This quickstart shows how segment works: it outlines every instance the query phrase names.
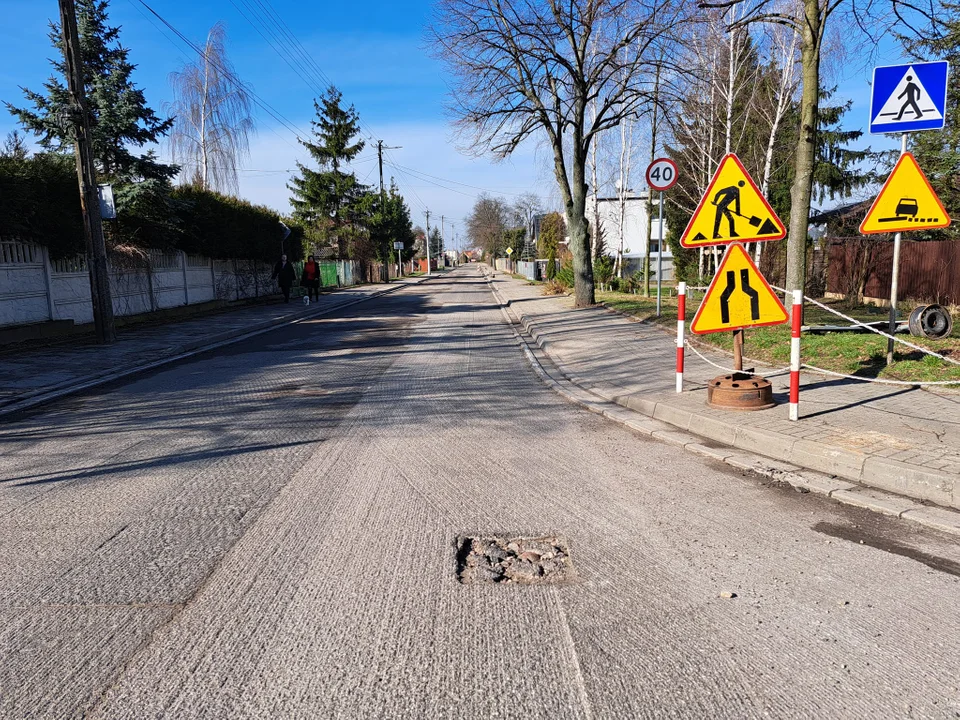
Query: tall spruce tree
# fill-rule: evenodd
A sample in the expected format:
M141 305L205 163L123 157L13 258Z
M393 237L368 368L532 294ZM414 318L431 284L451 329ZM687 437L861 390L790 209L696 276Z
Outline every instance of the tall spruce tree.
M147 106L144 94L134 83L131 76L136 67L129 59L130 50L122 46L119 39L120 28L109 25L107 0L76 0L84 90L91 123L93 151L99 178L106 182L133 182L145 180L165 181L177 174L176 168L158 162L154 150L136 154L133 150L158 142L172 127L173 119L161 119ZM36 134L42 147L57 152L72 152L74 140L70 115L69 93L65 84L65 68L61 31L58 23L51 21L49 37L59 54L50 62L56 72L44 84L44 93L21 88L32 107L17 107L7 101L6 106L25 128Z
M960 206L960 83L955 77L960 68L960 3L944 1L941 5L942 14L927 37L918 40L902 39L909 52L921 60L948 60L951 67L951 75L947 90L946 111L946 122L943 130L914 133L910 135L910 147L945 207L952 212ZM941 230L923 232L920 236L931 239L960 239L960 224L954 223L951 227Z
M300 140L320 169L314 170L298 162L300 176L292 178L288 187L293 193L291 200L294 218L306 225L323 240L335 243L340 257L348 257L349 229L356 215L354 206L360 201L367 189L357 179L355 173L343 169L364 149L365 141L356 139L359 134L359 117L352 105L346 109L341 106L342 94L331 85L319 102L314 101L317 119L311 121L315 141Z
M386 263L395 262L396 252L393 248L393 242L404 242L403 255L404 259L408 259L413 248L415 238L409 209L400 193L394 179L392 177L389 189L384 195L385 202L381 204L380 194L376 193L376 210L370 218L370 232L378 261Z

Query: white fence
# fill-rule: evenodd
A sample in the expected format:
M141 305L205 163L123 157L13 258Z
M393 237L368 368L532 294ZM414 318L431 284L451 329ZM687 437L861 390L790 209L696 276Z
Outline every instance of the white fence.
M109 264L111 290L115 315L119 316L140 314L168 308L217 300L239 300L278 293L276 282L271 279L272 265L241 260L213 260L206 257L150 250L143 261L126 263L114 261ZM93 322L89 275L85 258L81 256L51 261L46 248L13 240L0 240L0 327L58 320L72 320L78 324ZM352 262L338 262L338 280L341 285L354 285L354 271Z

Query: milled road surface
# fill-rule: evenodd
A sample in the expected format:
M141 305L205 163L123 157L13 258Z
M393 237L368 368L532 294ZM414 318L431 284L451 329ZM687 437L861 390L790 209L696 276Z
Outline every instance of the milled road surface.
M479 274L468 269L316 321L288 327L0 425L0 718L708 718L960 718L960 551L956 539L780 488L627 431L560 398L535 379ZM578 579L559 586L459 585L453 543L462 532L555 533L567 537Z

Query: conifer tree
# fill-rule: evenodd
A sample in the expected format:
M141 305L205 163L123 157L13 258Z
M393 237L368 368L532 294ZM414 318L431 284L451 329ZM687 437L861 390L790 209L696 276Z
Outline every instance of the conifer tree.
M292 178L288 187L293 193L291 200L295 218L309 227L325 241L336 241L339 257L348 257L347 229L356 213L353 206L360 201L367 189L357 179L355 173L346 171L345 167L362 152L365 142L359 138L359 117L352 105L346 109L341 106L342 94L332 85L319 102L314 101L317 119L311 121L315 141L300 140L320 169L314 170L298 162L300 176Z
M903 39L908 51L921 60L949 60L951 73L947 91L945 125L942 130L913 133L910 137L910 147L945 207L950 211L960 206L960 84L955 77L960 68L960 2L944 1L941 6L943 14L926 37L915 40ZM941 230L924 232L923 237L960 239L960 224L954 223L951 227Z
M107 0L77 0L76 4L85 95L91 123L93 151L99 178L106 182L130 182L142 180L167 180L177 173L177 168L159 163L153 150L137 155L131 149L155 143L170 130L173 120L160 118L147 105L144 94L133 82L131 76L136 66L129 61L130 50L119 43L120 28L109 25ZM9 102L5 105L24 127L37 135L43 149L69 153L73 148L72 125L69 121L70 106L69 95L65 82L65 64L59 23L51 22L49 37L59 54L50 62L56 72L44 84L44 93L22 88L25 98L33 107L16 107Z

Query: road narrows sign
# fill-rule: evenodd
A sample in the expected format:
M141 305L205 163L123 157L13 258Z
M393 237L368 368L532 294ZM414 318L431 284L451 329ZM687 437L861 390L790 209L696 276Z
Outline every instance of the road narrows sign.
M864 234L892 233L946 227L950 225L951 220L942 203L912 154L908 152L901 156L860 226L860 232Z
M719 245L737 242L779 240L786 236L785 226L764 197L736 155L732 153L724 157L681 238L681 246L686 247L697 247Z
M661 192L670 189L677 181L678 174L676 165L673 160L666 158L660 158L654 160L648 167L646 174L647 183L650 188Z
M691 324L691 332L698 334L703 334L779 324L787 320L787 312L782 303L740 243L733 243L727 248L716 274Z
M874 67L869 130L871 134L899 133L943 128L945 123L946 105L949 65L946 61Z

